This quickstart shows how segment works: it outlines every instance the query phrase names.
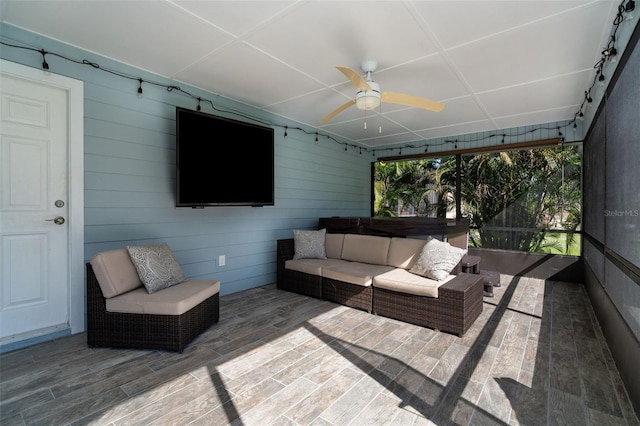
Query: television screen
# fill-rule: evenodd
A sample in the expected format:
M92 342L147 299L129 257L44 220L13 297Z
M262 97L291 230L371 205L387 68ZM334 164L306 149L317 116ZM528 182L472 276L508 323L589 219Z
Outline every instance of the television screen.
M259 206L274 205L274 132L272 128L260 126L177 107L176 112L176 207L231 206Z

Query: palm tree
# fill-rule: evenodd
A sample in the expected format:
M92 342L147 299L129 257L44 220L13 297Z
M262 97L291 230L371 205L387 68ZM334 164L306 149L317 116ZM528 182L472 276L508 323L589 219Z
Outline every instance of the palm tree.
M397 216L411 214L421 216L427 215L431 206L429 196L433 191L432 186L435 182L435 169L432 160L416 160L412 161L403 161L387 163L381 162L376 165L374 189L375 193L374 214L378 216Z

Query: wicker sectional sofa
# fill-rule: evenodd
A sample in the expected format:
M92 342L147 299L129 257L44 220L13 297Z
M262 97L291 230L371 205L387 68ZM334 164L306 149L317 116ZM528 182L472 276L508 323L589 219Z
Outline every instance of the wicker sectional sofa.
M462 273L459 263L446 278L438 281L409 272L417 261L427 240L423 239L335 233L326 233L325 238L325 258L296 258L295 238L277 240L277 284L278 288L330 301L383 316L461 336L465 333L482 312L483 296L483 278L477 275Z

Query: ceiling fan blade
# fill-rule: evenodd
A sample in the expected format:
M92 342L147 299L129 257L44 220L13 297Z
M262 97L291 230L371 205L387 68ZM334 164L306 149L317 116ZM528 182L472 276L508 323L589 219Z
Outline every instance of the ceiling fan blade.
M355 99L352 99L334 110L320 120L321 123L324 123L328 121L334 117L338 114L356 103Z
M357 73L351 69L347 67L337 66L336 68L342 72L347 78L349 78L355 88L359 91L367 90L368 91L372 90L368 82Z
M431 100L418 97L406 94L383 91L381 97L381 102L391 103L415 107L437 112L441 111L445 108L445 104Z

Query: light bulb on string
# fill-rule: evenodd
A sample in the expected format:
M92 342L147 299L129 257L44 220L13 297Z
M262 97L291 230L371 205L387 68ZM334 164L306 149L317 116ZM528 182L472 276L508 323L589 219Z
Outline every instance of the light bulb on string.
M142 98L143 97L143 93L142 84L143 80L140 78L138 79L139 83L139 87L137 91L137 94L138 98Z
M50 74L49 69L49 64L47 63L45 55L48 53L43 49L39 52L42 54L42 61L43 59L42 65L43 73L44 71L45 75L49 75Z

